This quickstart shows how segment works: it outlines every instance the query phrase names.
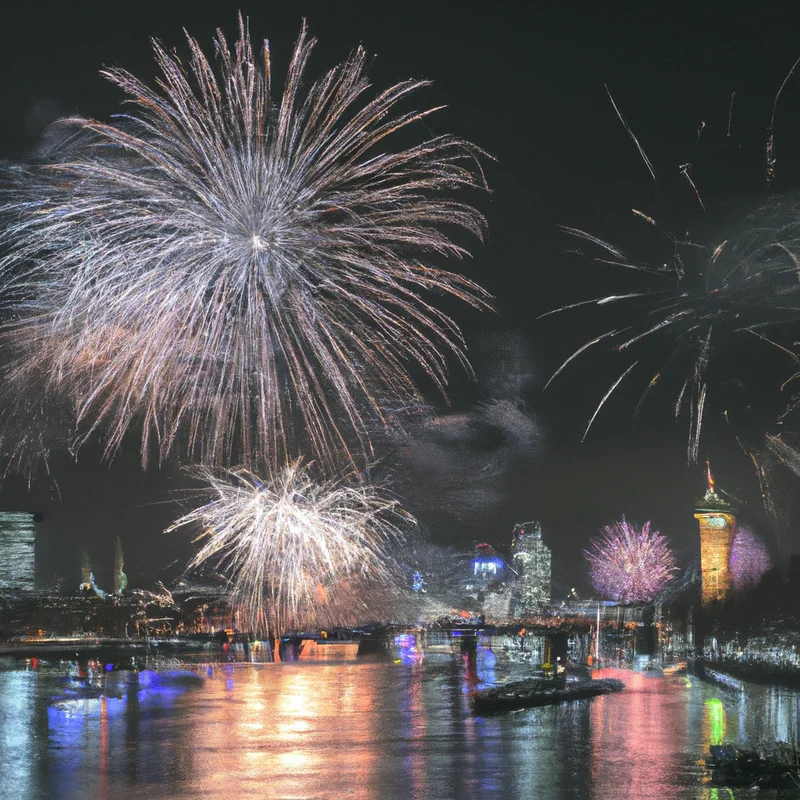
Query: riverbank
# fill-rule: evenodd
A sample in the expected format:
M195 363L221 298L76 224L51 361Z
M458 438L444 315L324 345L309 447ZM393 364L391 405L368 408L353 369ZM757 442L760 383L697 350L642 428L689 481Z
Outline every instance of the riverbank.
M714 659L696 658L691 663L691 671L699 677L715 680L713 672L736 679L767 686L781 686L792 689L800 690L800 670L761 662L743 662L732 659Z
M121 663L133 658L160 655L196 662L200 659L215 661L242 661L259 663L313 659L348 660L358 656L383 653L384 642L373 642L368 636L361 639L346 639L286 636L277 641L256 641L246 634L229 635L221 632L216 634L202 634L174 637L94 637L90 636L26 637L0 643L0 657L50 659L99 658L110 663Z
M8 641L0 643L0 656L12 656L26 658L37 657L101 653L132 655L159 650L186 653L203 651L214 644L211 638L201 639L177 638L147 638L143 637L126 639L109 637L65 637L37 638Z
M705 760L706 766L711 772L711 783L727 787L756 787L760 789L776 789L797 791L800 787L800 750L793 744L782 742L776 742L752 748L744 748L733 745L712 745Z

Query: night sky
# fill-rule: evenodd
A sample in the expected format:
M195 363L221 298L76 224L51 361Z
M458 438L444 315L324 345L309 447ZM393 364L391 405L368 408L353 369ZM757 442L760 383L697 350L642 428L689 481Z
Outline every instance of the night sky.
M586 584L582 548L597 528L623 515L640 522L650 518L674 543L684 564L697 553L693 501L703 490L702 470L685 466L685 420L675 423L666 408L676 393L669 385L633 420L643 379L608 402L583 445L579 440L592 412L619 372L599 359L578 360L543 393L545 380L581 343L603 331L604 320L590 309L536 319L550 309L634 285L630 276L590 268L566 252L576 245L557 226L579 227L634 250L642 228L632 226L630 208L667 214L689 228L704 225L678 167L688 162L711 215L724 216L725 199L764 192L764 143L775 94L800 52L795 23L781 3L750 4L749 12L737 16L730 5L600 4L590 11L551 4L449 3L137 3L21 4L3 11L0 158L22 161L41 146L46 125L58 116L76 113L105 120L119 109L120 93L97 74L102 65L120 65L150 82L155 74L148 40L152 35L181 48L183 26L207 48L218 25L234 40L238 7L250 17L253 39L269 38L276 75L282 75L303 16L319 42L308 74L317 76L361 42L374 57L369 76L378 88L411 76L435 81L415 103L448 107L429 119L431 133L450 132L478 144L497 159L484 165L492 194L473 199L489 220L486 246L472 244L473 261L450 268L464 270L496 296L497 314L479 314L463 306L450 309L466 334L478 376L476 385L454 373L451 413L472 414L477 403L490 397L500 369L517 370L516 391L539 426L537 441L508 456L496 499L477 514L437 509L435 488L429 491L419 518L435 540L465 548L480 540L507 547L514 523L539 518L553 553L557 582ZM52 476L40 476L29 492L23 479L8 478L0 491L2 508L44 511L39 547L54 571L75 556L82 542L110 565L115 533L123 539L132 586L173 576L188 554L188 540L160 533L176 515L175 492L185 485L175 464L142 473L135 440L110 467L100 465L97 449L85 447L77 464L66 454L55 458ZM756 481L746 457L721 434L703 443L722 487L741 499L756 526L764 526ZM788 81L776 115L777 191L791 187L800 173L800 77ZM658 204L648 171L613 110L605 83L660 175L662 200ZM497 353L513 342L518 361L497 367ZM726 140L731 93L735 93L730 139ZM491 438L477 447L495 448Z

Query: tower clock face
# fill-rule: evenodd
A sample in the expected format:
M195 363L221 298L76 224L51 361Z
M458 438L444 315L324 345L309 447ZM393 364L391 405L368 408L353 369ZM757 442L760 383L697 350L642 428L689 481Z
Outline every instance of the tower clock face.
M726 521L724 517L718 516L713 516L709 518L709 523L711 527L718 528L722 528L726 527Z

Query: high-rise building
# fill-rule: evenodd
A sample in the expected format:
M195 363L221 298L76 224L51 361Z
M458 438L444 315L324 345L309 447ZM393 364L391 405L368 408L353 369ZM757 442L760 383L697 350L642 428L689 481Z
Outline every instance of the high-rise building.
M12 588L32 591L35 587L35 558L34 554L35 536L34 515L30 513L0 512L0 588Z
M541 526L539 522L533 521L516 525L513 534L513 564L518 576L517 582L519 598L518 603L518 615L532 614L549 607L551 602L551 552L542 540Z
M710 466L707 465L707 489L705 495L698 501L694 515L699 524L702 592L702 605L707 606L713 603L725 600L731 589L730 559L734 528L736 521L734 507L717 494Z

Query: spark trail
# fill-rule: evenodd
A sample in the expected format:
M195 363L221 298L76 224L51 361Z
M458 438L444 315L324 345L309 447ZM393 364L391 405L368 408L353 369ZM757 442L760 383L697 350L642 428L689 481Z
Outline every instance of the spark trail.
M654 388L676 378L675 416L688 412L687 461L696 464L710 401L715 402L720 383L742 375L747 364L757 368L760 361L738 355L757 341L785 359L788 366L796 366L797 356L785 343L800 318L800 280L798 270L800 250L800 196L788 194L767 199L748 212L731 221L725 235L703 246L688 238L682 240L666 235L663 240L668 252L661 263L638 262L620 249L588 234L565 227L566 232L601 249L601 256L592 260L607 269L614 265L627 269L634 266L638 290L570 303L542 316L592 305L616 308L616 327L593 336L559 364L547 385L588 351L603 345L623 364L622 377L630 381L644 373L645 386L636 413ZM598 412L618 387L620 378L603 397L584 434L584 438ZM647 225L661 236L660 226ZM716 362L723 362L725 366L714 372Z

